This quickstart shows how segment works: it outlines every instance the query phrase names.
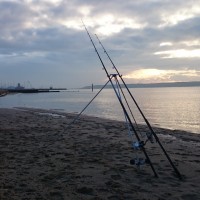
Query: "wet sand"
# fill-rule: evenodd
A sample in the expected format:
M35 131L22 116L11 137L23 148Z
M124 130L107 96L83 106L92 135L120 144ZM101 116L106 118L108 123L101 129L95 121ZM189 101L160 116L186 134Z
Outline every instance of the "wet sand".
M138 156L144 157L143 153L133 149L124 123L100 118L83 116L75 123L68 127L66 126L75 118L74 114L59 113L58 111L50 111L34 109L0 109L0 199L18 200L33 199L58 200L62 199L77 200L83 199L90 200L101 200L105 199L112 200L132 200L136 199L141 200L163 200L167 199L174 200L195 200L200 199L200 135L176 130L170 130L158 128L154 129L175 165L183 176L183 180L179 180L176 176L172 168L156 142L152 144L148 142L145 147L159 177L155 178L149 165L143 165L139 170L136 166L130 165L130 159ZM140 129L144 132L148 131L145 126L140 125Z

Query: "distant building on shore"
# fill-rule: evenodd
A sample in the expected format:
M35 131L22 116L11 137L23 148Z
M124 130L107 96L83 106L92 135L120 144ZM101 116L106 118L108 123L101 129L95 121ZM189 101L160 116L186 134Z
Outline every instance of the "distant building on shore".
M20 82L19 84L18 82L17 87L15 87L15 89L20 90L26 89L24 87L20 85Z

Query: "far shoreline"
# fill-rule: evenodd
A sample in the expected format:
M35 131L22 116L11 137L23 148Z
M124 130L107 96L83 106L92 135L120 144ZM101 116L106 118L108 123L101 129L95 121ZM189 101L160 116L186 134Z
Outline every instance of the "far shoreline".
M127 84L127 87L130 88L165 88L170 87L168 88L173 87L200 87L200 81L192 81L190 82L171 82L155 83L141 83ZM103 87L103 85L94 85L93 84L93 89L99 89ZM86 86L81 88L79 89L91 89L92 87L92 86ZM108 89L113 87L111 85L107 85L105 88ZM122 88L124 88L124 85L122 85Z

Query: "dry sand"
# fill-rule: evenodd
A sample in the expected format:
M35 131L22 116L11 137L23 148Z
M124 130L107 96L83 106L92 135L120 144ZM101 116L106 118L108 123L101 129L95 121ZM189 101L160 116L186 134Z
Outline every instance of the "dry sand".
M136 166L130 165L129 161L136 156L136 152L131 147L130 141L124 123L92 117L81 116L80 120L64 131L65 127L73 120L74 114L51 115L58 112L23 108L25 109L0 109L0 199L18 199L22 200L29 199L53 199L58 200L62 199L77 200L84 199L89 200L98 200L102 199L115 200L119 199L126 200L132 200L136 199L141 200L163 200L167 199L174 200L195 200L200 199L200 138L198 134L193 134L181 131L175 131L157 128L154 129L171 158L183 176L183 180L179 180L175 175L173 170L160 149L157 143L147 143L146 150L150 157L159 176L159 179L154 177L149 165L143 165L139 171ZM142 130L146 132L146 126L141 126ZM138 154L144 157L140 151Z

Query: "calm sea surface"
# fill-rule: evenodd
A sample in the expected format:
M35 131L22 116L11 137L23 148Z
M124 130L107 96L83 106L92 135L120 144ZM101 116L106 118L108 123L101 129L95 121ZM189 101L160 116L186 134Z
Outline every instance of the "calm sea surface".
M146 117L152 125L165 128L185 130L190 132L199 133L200 135L200 87L179 87L175 88L143 88L131 89L132 93ZM9 95L0 98L0 108L23 107L28 107L59 110L65 112L74 112L79 113L95 95L99 90L89 91L91 90L79 90L79 92L73 92L65 91L57 93L17 94ZM124 120L124 116L122 110L113 90L111 89L104 89L95 99L85 111L84 114L101 117L119 120ZM126 95L133 111L133 113L138 123L144 123L136 108L132 102L131 104L130 98Z

